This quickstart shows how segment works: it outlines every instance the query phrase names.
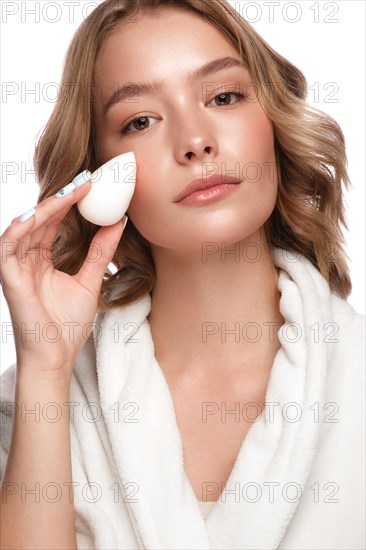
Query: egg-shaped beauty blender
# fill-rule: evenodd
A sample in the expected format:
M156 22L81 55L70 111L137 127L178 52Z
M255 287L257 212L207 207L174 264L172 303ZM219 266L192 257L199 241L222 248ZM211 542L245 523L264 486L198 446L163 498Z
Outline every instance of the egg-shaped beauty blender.
M124 215L127 210L135 189L136 177L136 160L133 152L127 152L113 158L93 172L91 176L92 185L89 193L77 203L78 208L82 216L89 221L97 225L104 226L111 225L119 221Z

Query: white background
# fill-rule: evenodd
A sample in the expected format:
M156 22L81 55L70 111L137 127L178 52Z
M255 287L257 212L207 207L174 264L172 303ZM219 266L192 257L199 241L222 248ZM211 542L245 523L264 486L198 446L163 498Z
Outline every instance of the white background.
M350 261L353 291L348 301L360 312L365 312L364 264L365 236L364 216L365 212L365 27L365 1L343 0L335 2L302 0L296 2L259 0L252 2L234 0L230 2L240 14L244 16L273 48L303 71L309 86L309 102L332 116L340 124L346 139L350 178L354 188L345 196L350 232L345 234ZM1 1L1 76L2 86L1 109L1 218L0 233L4 231L14 217L28 210L37 203L38 188L32 173L32 161L34 144L51 113L57 98L57 85L60 81L65 53L72 36L82 21L100 2L78 1ZM13 338L3 330L10 318L6 302L1 292L1 373L16 359ZM13 166L16 171L13 175L7 172Z

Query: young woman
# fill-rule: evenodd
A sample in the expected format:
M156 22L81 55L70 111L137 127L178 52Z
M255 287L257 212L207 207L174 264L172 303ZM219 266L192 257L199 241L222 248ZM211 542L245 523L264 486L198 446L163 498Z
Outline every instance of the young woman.
M1 281L16 331L17 362L2 375L2 548L152 549L238 548L257 549L363 548L363 374L363 318L347 301L351 288L341 229L346 224L342 189L349 184L343 134L334 119L306 105L306 81L299 70L273 50L224 0L106 0L82 23L70 46L65 64L60 99L37 146L34 159L41 188L37 207L13 221L2 235ZM91 182L75 176L127 151L134 151L137 163L137 185L125 219L101 229L82 218L75 204L90 191ZM54 195L72 179L71 193Z

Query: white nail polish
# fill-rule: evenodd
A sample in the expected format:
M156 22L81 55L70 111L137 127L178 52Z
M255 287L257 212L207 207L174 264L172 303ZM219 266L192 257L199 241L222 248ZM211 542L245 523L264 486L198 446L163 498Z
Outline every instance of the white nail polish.
M72 183L74 182L71 182L65 186L57 192L54 196L57 197L63 197L72 193L72 192L75 188L75 185Z
M33 208L21 215L18 221L20 222L24 222L33 216L36 212L35 208Z
M92 174L91 173L89 170L84 170L84 171L78 174L72 181L72 182L74 185L76 189L85 183L90 179Z

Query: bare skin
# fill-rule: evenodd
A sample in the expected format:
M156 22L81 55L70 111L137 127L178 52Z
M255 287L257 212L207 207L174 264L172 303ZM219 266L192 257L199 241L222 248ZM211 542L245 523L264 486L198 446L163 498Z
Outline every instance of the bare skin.
M149 318L156 357L167 381L173 400L184 449L185 470L198 500L217 500L230 474L245 436L252 424L251 420L236 422L234 415L228 415L223 423L220 412L202 422L202 412L207 401L225 404L228 410L254 401L262 411L274 358L280 346L276 333L284 321L279 309L278 274L268 252L263 226L275 206L277 191L275 160L273 126L248 86L252 78L245 68L233 67L218 71L190 84L186 74L210 61L230 56L241 60L236 48L215 28L195 15L177 10L168 10L133 23L120 25L104 44L96 63L95 79L101 93L95 106L96 140L101 163L126 151L134 150L138 167L136 190L127 213L138 230L151 244L157 275ZM216 172L233 174L238 167L243 180L235 192L208 204L186 205L173 200L195 177L204 177L208 166L215 166ZM104 117L103 107L116 87L128 83L154 80L162 81L161 91L114 103ZM217 491L205 496L202 490L206 482L217 482ZM246 88L250 99L241 100L230 91ZM244 332L249 322L260 331L258 340L253 332ZM224 332L233 328L239 324L240 338ZM222 105L215 97L227 93L228 104ZM252 164L258 168L259 177L254 177L247 168ZM204 337L209 322L217 331ZM208 253L207 243L214 244L217 253ZM238 255L228 253L236 248Z

